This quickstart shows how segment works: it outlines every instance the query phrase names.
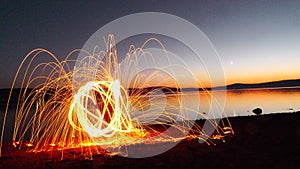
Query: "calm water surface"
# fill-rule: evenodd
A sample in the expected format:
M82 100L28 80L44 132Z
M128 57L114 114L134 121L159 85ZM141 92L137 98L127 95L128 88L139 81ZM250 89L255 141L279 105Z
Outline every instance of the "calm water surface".
M225 111L228 116L240 116L253 115L252 110L255 108L259 107L263 109L263 113L266 114L272 113L300 111L300 88L276 88L272 89L268 89L234 90L227 90L226 93ZM208 95L204 92L199 92L191 94L191 98L196 97L197 93L200 95L201 101L204 102L200 104L204 110L207 109L207 99L204 98Z
M218 117L233 116L243 116L254 115L252 110L259 107L259 108L263 109L263 114L278 113L292 112L296 111L300 111L300 88L275 88L271 89L259 89L235 90L219 91L207 92L202 91L200 92L186 92L181 96L181 100L185 100L184 106L188 109L195 110L199 110L199 112L205 112L208 118ZM153 99L153 103L158 106L165 98L159 99ZM215 113L210 110L224 110L225 111ZM175 108L176 102L170 102ZM179 95L168 96L171 97L178 97ZM189 118L194 119L193 116ZM211 106L215 108L211 109Z
M221 100L222 103L223 96L227 96L223 103L225 103L224 110L226 114L220 113L219 115L223 117L226 116L241 116L254 115L252 112L253 109L259 107L263 109L263 114L278 113L292 112L296 111L300 111L300 88L284 88L276 89L262 89L240 90L214 91L213 97L217 100ZM211 102L212 98L211 95L210 97L211 92L186 92L180 99L185 100L184 104L187 108L195 110L199 110L199 112L205 112L206 118L212 118L214 114L210 110L211 103L215 106L221 108L224 106L220 105L216 105L216 102ZM157 96L153 96L151 104L154 105L161 105L159 106L154 106L149 111L153 110L158 112L162 110L161 106L163 107L169 104L173 106L169 106L168 111L172 111L174 112L179 111L178 104L171 98L177 98L179 95L175 95L171 96L166 96L172 100L166 102L166 97ZM8 112L5 132L5 136L4 140L9 140L11 135L13 131L14 119L15 111L13 105ZM1 127L3 122L4 106L0 107L0 123ZM187 112L190 119L200 118L194 114L189 110L186 110L186 114ZM143 112L140 112L140 115L144 113L147 114L147 111Z

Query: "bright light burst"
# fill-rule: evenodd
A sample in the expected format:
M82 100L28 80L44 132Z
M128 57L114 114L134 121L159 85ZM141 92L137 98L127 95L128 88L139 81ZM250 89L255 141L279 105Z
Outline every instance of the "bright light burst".
M228 119L226 126L223 120L220 126L214 119L208 119L204 113L197 112L198 117L208 120L210 124L216 128L216 132L211 139L206 140L207 136L201 125L186 119L185 115L171 111L173 109L185 109L191 112L195 111L182 104L179 87L176 81L171 85L175 88L163 87L159 85L172 82L172 77L166 76L155 70L145 75L134 76L134 79L126 79L139 63L141 57L151 57L151 54L143 51L143 46L150 41L154 41L160 44L163 50L165 50L162 44L156 39L149 39L140 49L131 46L123 62L122 72L118 72L120 64L118 60L113 36L109 35L105 42L107 51L99 51L97 45L92 53L82 50L74 50L63 61L59 61L52 53L44 49L36 49L32 51L25 57L18 70L12 85L11 94L16 82L21 76L21 90L18 97L18 103L16 109L13 140L15 146L25 143L34 152L60 150L75 148L84 148L80 151L90 151L86 154L100 153L101 148L110 148L108 154L127 154L120 151L120 147L142 143L151 144L166 142L177 142L184 139L199 139L203 136L203 140L209 144L213 143L213 138L222 138L227 134L234 134ZM173 103L170 109L163 112L156 112L165 108L165 104L154 104L157 102L151 102L154 94L158 89L165 92L159 94L167 95L166 104ZM42 54L48 54L54 61L33 65L33 61ZM150 89L147 83L158 77L164 82ZM82 52L86 55L78 61L70 59L76 52ZM9 106L9 101L6 108L3 126L3 130ZM151 103L154 111L141 112L148 110ZM130 81L130 85L123 86L126 80ZM1 146L4 132L2 129ZM70 67L75 64L74 70ZM147 122L144 118L152 120ZM198 81L200 88L202 84ZM88 149L85 147L93 147Z

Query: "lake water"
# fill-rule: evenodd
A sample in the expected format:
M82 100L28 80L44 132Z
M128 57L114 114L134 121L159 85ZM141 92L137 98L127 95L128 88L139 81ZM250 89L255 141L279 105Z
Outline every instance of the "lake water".
M272 88L268 89L265 89L229 90L226 91L226 98L225 105L224 109L228 116L242 116L253 115L252 110L255 108L259 107L263 109L263 114L276 113L292 112L296 111L300 111L300 88ZM199 91L200 99L202 95L207 95ZM206 101L204 100L203 106L205 110Z
M206 118L220 117L229 116L241 116L254 115L252 112L253 109L259 107L263 109L263 114L276 113L282 113L289 112L300 111L300 88L284 88L278 89L262 89L240 90L214 91L213 95L216 102L211 102L212 97L210 96L211 92L188 92L181 96L181 101L184 100L183 104L186 109L186 112L188 112L189 119L202 118L194 115L190 110L199 110L199 112L205 112ZM161 97L159 96L153 96L152 99L154 105L160 105L155 107L154 108L154 111L164 110L160 108L169 104L170 102L169 111L179 111L178 104L173 100L179 96L177 95L170 96ZM15 111L12 105L12 107L8 113L5 132L5 140L9 140L13 132L14 118ZM224 114L219 112L220 114L216 116L211 116L215 114L210 112L212 105L218 108L216 109L221 111L223 107L226 114ZM4 110L5 110L3 105L0 109L1 114L0 118L0 124L2 128ZM220 100L225 102L225 106L215 104ZM226 99L222 100L224 95L226 95ZM166 97L170 100L166 102ZM148 111L152 111L153 109L149 109ZM148 113L146 111L140 113ZM213 110L216 110L214 107Z
M219 90L211 91L202 91L186 92L182 95L177 95L159 96L155 96L151 97L152 103L148 103L154 107L160 107L157 109L150 109L150 111L154 111L159 112L164 110L178 114L180 110L187 114L187 119L195 120L202 117L196 115L196 112L201 112L205 115L202 118L216 118L232 116L243 116L254 115L252 110L256 108L260 108L263 110L263 114L278 113L284 113L289 112L300 111L300 88L271 88L267 89L228 90L224 91ZM181 104L177 104L180 98Z

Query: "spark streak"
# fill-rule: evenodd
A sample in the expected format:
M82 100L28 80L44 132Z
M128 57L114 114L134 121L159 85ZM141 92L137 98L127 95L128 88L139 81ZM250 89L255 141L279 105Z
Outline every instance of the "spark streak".
M193 139L198 138L200 134L206 136L200 125L191 120L186 120L186 114L175 113L174 109L182 109L195 113L205 119L205 114L186 106L181 100L179 92L161 86L158 90L170 92L166 98L167 109L164 104L156 104L152 101L159 96L149 97L155 93L155 89L145 89L148 82L158 77L162 77L160 81L164 79L168 82L177 78L167 71L169 67L176 66L171 64L160 69L166 73L162 75L157 71L153 71L145 75L132 76L132 70L137 70L142 57L146 57L155 63L155 59L150 53L144 52L142 48L136 48L131 46L123 62L123 68L120 72L121 65L118 61L113 35L109 35L106 44L107 51L97 51L98 47L94 47L93 54L83 50L74 50L63 61L59 61L52 53L44 49L36 49L30 52L23 60L16 74L12 87L13 89L17 79L21 77L22 82L16 109L13 138L13 145L20 147L26 142L31 152L61 150L63 159L63 150L73 148L79 148L83 151L89 151L92 156L92 149L96 149L96 154L100 148L111 148L109 154L124 154L119 147L143 143L152 144L166 142L175 142L185 139ZM213 119L207 119L211 125L216 128L218 139L224 138L224 134L229 133L234 134L229 122L225 131ZM87 54L78 63L73 71L69 66L76 61L69 58L77 52L81 52ZM34 60L42 53L49 55L54 61L32 65ZM5 128L5 123L12 92L11 90L4 118L3 129ZM149 39L143 46L151 40L159 43L164 51L163 45L156 39ZM1 153L4 130L2 130L0 153ZM142 119L152 119L151 123L147 123ZM178 89L176 81L172 84ZM26 66L23 75L21 70ZM203 140L208 143L213 140ZM29 60L27 67L24 63ZM87 149L83 147L94 147ZM75 75L80 80L76 80ZM201 88L201 83L197 82ZM127 82L131 83L124 86Z

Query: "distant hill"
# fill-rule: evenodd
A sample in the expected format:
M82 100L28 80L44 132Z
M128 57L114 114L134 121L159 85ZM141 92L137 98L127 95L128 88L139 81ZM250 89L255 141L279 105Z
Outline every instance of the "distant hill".
M245 89L265 88L275 88L294 87L300 87L300 79L295 79L291 80L285 80L268 82L260 83L249 84L243 83L236 83L229 85L225 86L221 86L212 88L207 88L204 90L224 90ZM184 88L180 90L186 92L193 91L202 91L205 89L199 88ZM170 89L174 90L176 89L172 88Z
M144 90L149 91L149 89L159 88L163 89L163 91L167 93L171 91L174 92L190 92L194 91L213 90L223 90L246 89L265 88L275 88L294 87L300 87L300 79L293 79L291 80L285 80L268 82L260 83L249 84L243 83L236 83L229 85L225 86L221 86L212 88L205 88L207 89L199 88L183 88L179 90L179 89L168 87L152 87L141 89Z
M285 80L269 82L262 83L250 84L237 83L226 86L227 89L243 89L260 88L272 88L289 87L295 87L300 86L300 79L296 79L294 80ZM219 87L215 88L213 89L219 89L217 88Z
M226 86L212 88L208 88L204 90L221 90L228 89L226 90L245 89L266 88L273 88L294 87L300 87L300 79L296 79L292 80L285 80L269 82L262 83L250 84L237 83ZM182 92L202 91L205 89L197 88L186 88L180 89L169 87L159 86L155 86L157 87L138 88L134 88L136 89L130 88L128 89L129 93L129 95L133 95L136 93L145 94L149 92L154 91L157 89L159 89L166 94L170 94ZM0 106L6 105L8 96L9 96L10 89L0 89ZM12 93L10 104L16 104L21 89L14 89ZM33 90L28 88L27 92L31 92Z
M155 86L155 87L138 88L128 88L129 95L140 94L149 94L147 93L152 92L157 93L158 90L161 91L166 94L172 94L180 92L180 89L172 87L159 86Z

